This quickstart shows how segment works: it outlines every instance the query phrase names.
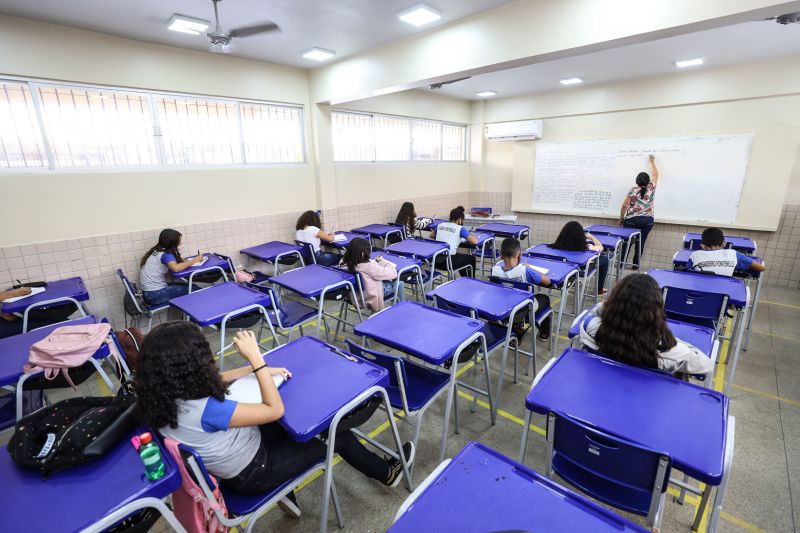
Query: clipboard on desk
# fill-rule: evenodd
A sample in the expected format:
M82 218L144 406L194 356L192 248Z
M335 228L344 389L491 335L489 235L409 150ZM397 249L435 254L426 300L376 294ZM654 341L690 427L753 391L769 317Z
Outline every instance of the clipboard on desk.
M546 275L549 273L549 269L544 268L534 265L527 263L526 262L526 266L531 269L539 273L539 274Z
M236 380L231 384L225 398L242 403L263 403L260 388L255 374L250 374ZM282 375L273 375L272 377L275 384L278 389L284 384L285 380Z

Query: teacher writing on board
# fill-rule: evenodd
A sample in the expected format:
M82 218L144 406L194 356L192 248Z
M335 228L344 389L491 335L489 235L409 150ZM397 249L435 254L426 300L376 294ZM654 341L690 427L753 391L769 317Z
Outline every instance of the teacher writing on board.
M623 227L641 230L641 249L643 254L646 240L654 224L654 199L659 176L655 161L655 156L651 153L649 160L651 171L651 175L645 172L640 172L636 177L636 186L630 189L622 205L619 222ZM638 247L634 251L633 269L638 270L640 260ZM623 258L628 254L626 249Z

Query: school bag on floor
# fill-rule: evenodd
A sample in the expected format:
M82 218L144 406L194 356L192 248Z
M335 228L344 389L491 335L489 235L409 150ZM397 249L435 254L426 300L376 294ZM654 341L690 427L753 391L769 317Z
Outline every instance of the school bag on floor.
M210 473L209 476L216 486L213 492L214 502L207 499L204 493L194 480L191 474L187 469L178 442L171 439L164 439L164 444L177 465L181 475L182 486L172 494L172 500L175 516L188 533L225 533L230 530L220 523L214 511L219 509L227 516L227 509L216 479Z
M145 336L141 329L133 327L118 331L114 331L118 341L126 362L131 372L135 374L138 366L138 362L139 352Z

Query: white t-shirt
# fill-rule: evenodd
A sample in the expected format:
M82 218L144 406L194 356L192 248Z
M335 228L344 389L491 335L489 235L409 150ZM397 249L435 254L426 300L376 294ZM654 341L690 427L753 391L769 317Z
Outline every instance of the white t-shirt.
M455 254L463 239L466 239L469 235L469 231L464 227L452 222L443 222L438 225L436 229L436 241L447 243L450 249L450 254Z
M310 243L315 253L320 250L320 245L321 241L317 235L320 231L320 228L313 226L308 226L303 229L297 230L296 235L296 240L298 241Z
M743 270L747 270L752 263L752 259L747 258L733 249L721 249L717 250L696 250L690 256L688 267L692 269L707 272L712 272L717 275L732 276L738 264Z

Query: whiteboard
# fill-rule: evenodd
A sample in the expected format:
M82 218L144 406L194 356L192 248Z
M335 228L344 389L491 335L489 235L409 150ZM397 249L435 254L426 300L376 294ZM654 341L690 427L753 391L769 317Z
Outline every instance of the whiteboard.
M738 208L746 174L753 138L751 134L680 137L578 141L550 143L537 143L534 170L532 206L535 210L617 217L626 194L635 184L635 176L642 171L650 173L648 154L655 154L660 177L655 197L655 217L678 221L730 224L736 222Z

